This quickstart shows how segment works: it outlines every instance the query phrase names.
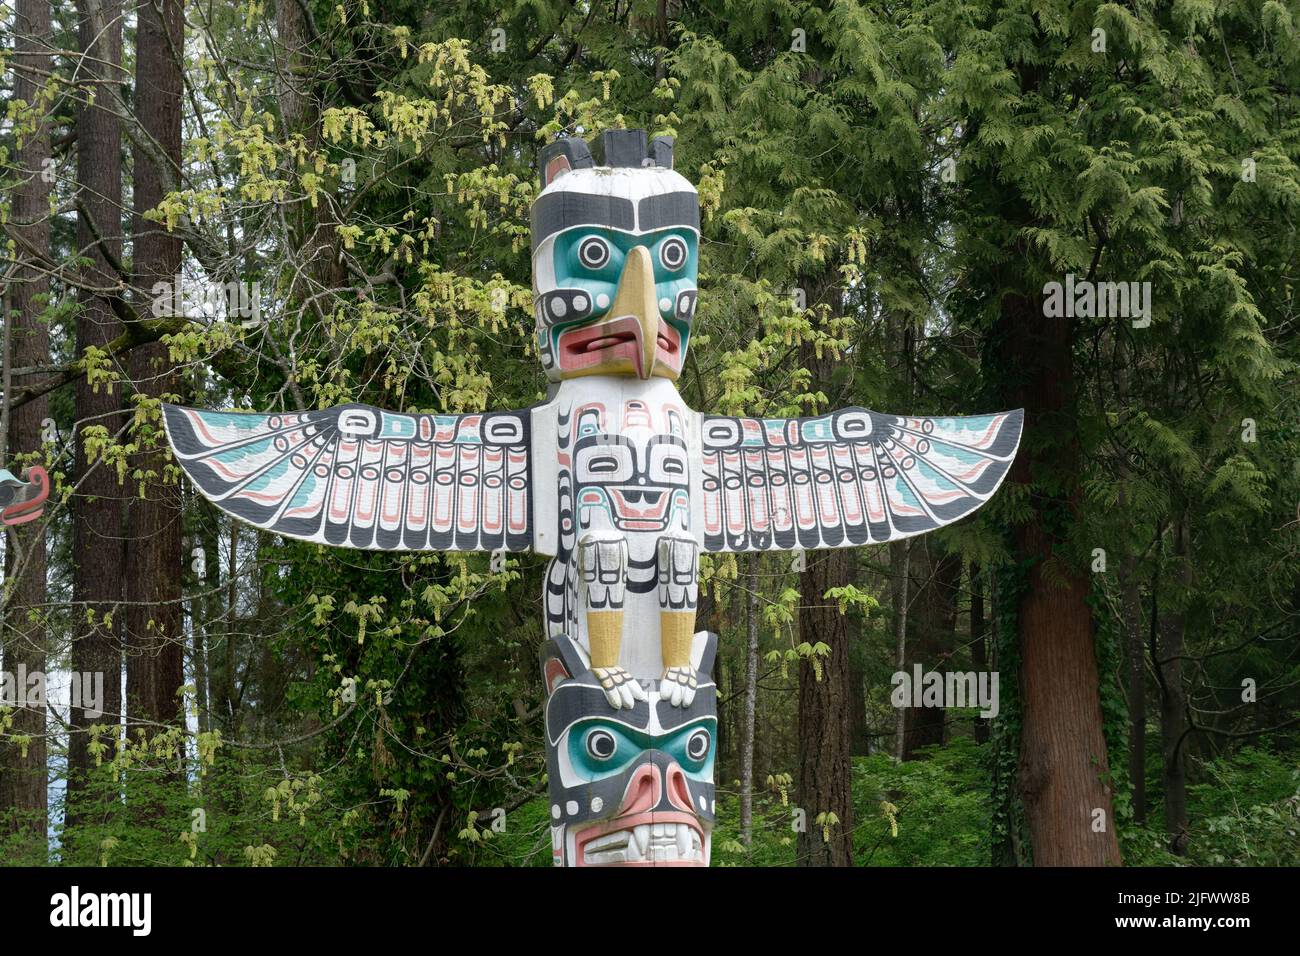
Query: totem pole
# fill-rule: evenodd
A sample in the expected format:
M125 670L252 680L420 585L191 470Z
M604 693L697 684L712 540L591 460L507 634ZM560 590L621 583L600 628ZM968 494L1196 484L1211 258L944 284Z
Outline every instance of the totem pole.
M165 406L165 425L177 459L200 492L228 514L276 534L339 547L394 550L532 551L550 556L543 597L548 637L541 651L553 858L557 865L708 865L715 808L716 689L711 676L717 636L695 629L698 553L834 548L883 543L938 528L971 513L993 494L1010 467L1021 433L1021 411L963 418L896 417L856 408L800 419L747 419L704 414L688 409L676 389L696 312L700 213L695 188L672 167L673 139L620 129L602 135L599 166L581 138L561 139L541 150L541 192L532 208L532 265L538 349L551 386L548 401L523 410L459 414L399 414L355 403L327 410L266 414L226 413Z
M42 515L44 504L48 497L50 485L46 470L40 466L32 466L26 470L27 482L22 481L6 469L0 468L0 525L13 526L36 520Z

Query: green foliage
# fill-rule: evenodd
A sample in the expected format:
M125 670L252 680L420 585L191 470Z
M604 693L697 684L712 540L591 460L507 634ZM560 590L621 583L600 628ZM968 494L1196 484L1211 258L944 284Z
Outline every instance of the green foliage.
M990 860L989 747L959 736L943 747L925 748L920 759L901 763L881 754L855 759L853 772L854 860L858 866L987 866ZM1300 848L1300 774L1276 755L1249 748L1205 767L1207 782L1190 789L1190 812L1198 824L1192 840L1193 856L1183 861L1164 850L1164 835L1158 821L1143 827L1121 821L1118 833L1127 865L1288 865ZM788 866L794 864L795 809L780 787L771 782L756 798L754 841L748 849L739 840L739 803L736 794L719 792L717 824L712 834L714 866ZM506 832L477 856L477 865L549 865L549 836L544 797L511 812Z
M1248 746L1239 751L1215 758L1202 766L1198 775L1202 781L1189 787L1189 815L1193 823L1188 855L1184 860L1170 855L1165 847L1163 828L1158 817L1145 827L1120 826L1121 843L1128 865L1291 866L1300 852L1300 772L1289 757Z
M854 762L855 823L854 854L856 864L871 866L979 866L988 864L990 823L988 794L990 785L984 749L968 737L959 737L943 748L924 748L919 759L900 763L882 754Z
M677 135L676 167L699 186L703 216L700 317L680 387L692 407L729 414L793 416L856 403L888 412L948 414L991 410L1022 370L996 338L1008 292L1035 299L1063 276L1153 284L1149 327L1110 315L1074 318L1065 410L1028 432L1022 453L1034 461L973 520L947 529L937 540L991 578L989 656L1003 695L989 743L977 746L954 717L948 743L902 765L878 752L854 761L854 849L859 865L1009 865L1033 860L1019 789L1019 601L1030 570L1014 561L1013 532L1033 520L1054 539L1049 575L1089 573L1103 722L1121 846L1128 864L1260 865L1297 859L1295 626L1300 607L1300 348L1295 331L1300 165L1300 12L1292 0L1118 4L967 0L574 4L546 0L466 1L430 17L426 4L394 0L357 7L307 2L313 25L290 50L273 9L254 3L191 11L183 172L175 190L145 215L185 242L186 269L211 281L259 283L272 316L251 324L227 314L182 321L162 339L194 405L273 409L362 401L409 412L523 408L546 394L531 331L528 222L538 148L556 134L634 126ZM93 865L550 865L550 827L540 726L540 558L526 556L493 573L486 557L330 551L231 527L203 502L186 498L185 532L210 565L185 577L188 667L206 661L208 700L179 730L129 745L99 740L90 786L54 839L52 860ZM798 670L808 660L820 678L833 655L819 634L799 633L800 588L787 556L706 559L703 586L720 643L721 734L716 865L786 865L793 861ZM1186 623L1182 680L1188 693L1189 856L1171 856L1161 811L1159 727L1148 725L1148 822L1137 825L1126 759L1132 740L1124 698L1124 586L1137 586L1141 641L1177 615ZM74 345L78 295L42 305L57 360L99 392L123 396L129 428L80 423L81 452L134 499L176 472L141 470L131 455L162 440L157 402L139 395L123 356ZM860 552L855 583L823 594L848 618L866 725L854 742L886 747L896 714L886 703L895 650L884 549ZM87 609L73 602L70 516L77 478L67 441L43 449L54 483L49 604L36 613L63 649ZM758 749L753 844L742 844L737 776L751 575L759 636ZM11 152L44 112L66 127L58 75L33 103L7 100L0 221L10 221ZM53 194L54 248L69 277L83 263L63 191ZM45 855L1 820L0 860L42 860ZM944 665L973 660L964 596ZM62 434L74 434L70 387L54 392L50 411ZM1044 453L1075 443L1077 467L1055 468ZM1110 556L1107 572L1084 572L1098 547ZM76 48L66 23L57 46Z

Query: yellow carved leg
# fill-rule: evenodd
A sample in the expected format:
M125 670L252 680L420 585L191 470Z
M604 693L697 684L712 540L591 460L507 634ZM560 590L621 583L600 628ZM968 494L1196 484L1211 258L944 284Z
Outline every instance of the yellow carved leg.
M622 632L624 612L620 610L587 610L588 637L592 672L598 680L607 699L614 708L632 708L637 700L645 700L645 693L629 672L620 665Z
M620 662L624 611L620 610L589 610L587 614L588 634L590 649L590 660L592 668L616 668Z
M658 543L658 592L660 609L661 649L664 670L660 685L660 698L674 706L689 707L693 701L698 684L696 671L692 665L692 650L698 594L698 545L693 539L675 536L663 536Z
M661 651L664 668L690 667L695 623L695 609L682 611L671 611L665 610L660 612L661 640Z
M664 666L660 697L675 706L689 707L693 701L698 684L696 671L693 667L691 654L695 621L695 610L682 611L661 611L661 653Z
M636 701L647 699L644 691L629 672L620 665L628 554L626 540L620 535L608 532L591 532L579 542L579 558L584 601L587 605L586 620L591 669L611 706L616 709L633 708Z

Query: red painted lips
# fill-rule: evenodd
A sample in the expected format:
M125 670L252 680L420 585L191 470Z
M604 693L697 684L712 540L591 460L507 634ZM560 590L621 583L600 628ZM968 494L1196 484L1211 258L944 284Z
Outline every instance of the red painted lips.
M635 317L626 316L561 333L558 344L560 367L563 372L583 372L589 374L604 371L611 373L630 372L641 378L648 378L653 369L645 370L641 325ZM671 325L659 320L654 362L656 366L662 365L676 374L680 372L681 354L680 335Z

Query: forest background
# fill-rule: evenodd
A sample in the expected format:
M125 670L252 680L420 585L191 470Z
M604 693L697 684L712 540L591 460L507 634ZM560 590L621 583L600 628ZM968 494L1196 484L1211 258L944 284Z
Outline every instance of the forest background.
M1033 0L482 2L211 0L5 0L0 175L3 360L0 467L45 466L54 484L40 520L5 528L0 671L10 678L0 714L0 862L9 865L549 865L541 728L542 558L349 552L284 540L229 521L181 480L161 432L158 403L284 411L362 401L393 410L454 412L523 407L546 395L532 332L528 224L539 148L556 137L632 126L676 136L676 167L699 187L703 216L697 334L679 387L694 409L782 417L859 404L885 412L938 415L1026 408L1026 432L1011 479L974 519L917 540L848 551L707 560L702 618L720 637L717 865L1284 864L1300 859L1300 423L1296 279L1300 272L1300 5L1294 0ZM893 674L998 672L999 711L895 707ZM1135 294L1120 315L1101 296L1060 308L1051 286L1125 283ZM102 716L70 705L74 675L104 675ZM21 699L34 674L44 674L48 701Z

